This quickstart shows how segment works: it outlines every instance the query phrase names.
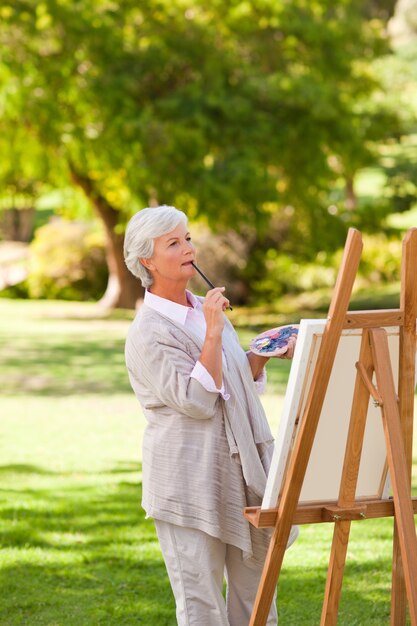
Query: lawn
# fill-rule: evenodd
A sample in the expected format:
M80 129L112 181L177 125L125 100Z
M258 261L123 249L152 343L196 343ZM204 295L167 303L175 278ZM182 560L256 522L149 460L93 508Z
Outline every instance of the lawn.
M0 433L1 482L0 505L0 584L2 591L0 626L120 626L124 625L175 626L173 600L151 520L146 520L140 506L141 486L140 447L145 421L129 385L124 366L123 345L131 314L118 314L104 319L91 304L40 302L16 302L0 299L0 358L2 387ZM340 611L339 625L389 625L390 572L392 521L386 518L353 525ZM318 625L332 531L330 525L303 526L299 541L287 552L280 580L278 604L281 626ZM267 392L263 399L272 427L276 429L289 363L274 361L271 368ZM242 342L246 347L252 331L241 331Z

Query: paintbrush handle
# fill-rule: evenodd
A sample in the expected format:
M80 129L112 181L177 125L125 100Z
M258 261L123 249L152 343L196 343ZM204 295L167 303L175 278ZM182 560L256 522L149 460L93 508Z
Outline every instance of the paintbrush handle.
M193 266L210 288L215 288L215 286L204 274L196 265L194 262L190 262Z
M211 289L215 288L215 286L205 275L196 265L194 262L191 262L192 265ZM228 309L233 310L231 306L229 305Z

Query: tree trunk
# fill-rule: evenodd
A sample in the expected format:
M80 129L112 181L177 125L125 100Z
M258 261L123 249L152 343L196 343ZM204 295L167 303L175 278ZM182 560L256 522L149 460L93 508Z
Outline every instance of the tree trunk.
M121 308L132 309L136 308L138 301L143 295L143 290L138 279L133 276L127 268L124 261L123 247L124 235L116 233L116 227L120 213L109 204L106 199L95 191L93 181L86 176L80 174L71 167L71 173L74 182L79 185L92 203L104 226L106 235L106 256L109 274L107 289L98 304L108 308Z
M346 194L345 205L348 210L353 211L357 208L357 197L354 188L354 176L350 176L346 178L345 192Z

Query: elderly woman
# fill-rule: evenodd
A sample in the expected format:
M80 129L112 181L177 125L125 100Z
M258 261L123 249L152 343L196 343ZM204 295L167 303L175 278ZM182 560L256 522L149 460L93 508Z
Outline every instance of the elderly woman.
M176 603L177 622L181 626L246 626L249 622L268 543L269 531L253 529L243 516L243 508L260 503L265 487L273 440L257 391L267 359L243 351L233 327L224 314L229 302L222 287L211 289L203 300L186 289L188 281L197 273L192 264L196 257L185 214L172 206L142 209L129 221L125 238L125 261L130 271L139 278L146 289L144 303L132 324L126 342L126 360L130 381L147 421L143 444L143 506L148 516L153 518ZM269 626L278 624L274 601L268 620ZM224 575L227 581L227 595L225 603L222 592Z

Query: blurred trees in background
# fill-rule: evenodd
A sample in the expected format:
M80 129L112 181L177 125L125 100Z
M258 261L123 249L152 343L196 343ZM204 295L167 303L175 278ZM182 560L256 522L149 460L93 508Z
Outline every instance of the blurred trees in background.
M73 300L81 300L99 299L106 287L107 273L105 269L104 244L102 232L84 223L74 221L70 222L59 219L55 219L37 229L31 248L31 254L29 259L28 292L30 297L39 298Z
M104 302L111 306L133 307L140 288L125 268L122 251L123 233L129 216L143 206L162 203L174 204L221 236L233 229L239 238L230 248L232 260L238 249L245 260L236 265L239 301L275 296L290 286L297 273L288 257L306 265L329 259L342 244L349 225L371 230L379 226L395 200L397 210L408 210L411 201L401 203L405 187L409 192L410 173L388 154L386 199L361 206L354 186L357 173L366 166L381 164L381 146L397 144L414 118L401 107L403 92L393 92L388 75L391 67L398 82L389 45L387 24L394 11L394 1L324 0L264 0L223 2L219 0L76 0L6 0L0 8L0 111L0 141L3 157L0 172L1 197L35 197L48 188L80 187L101 220L105 230L109 276ZM283 272L289 279L280 282Z

